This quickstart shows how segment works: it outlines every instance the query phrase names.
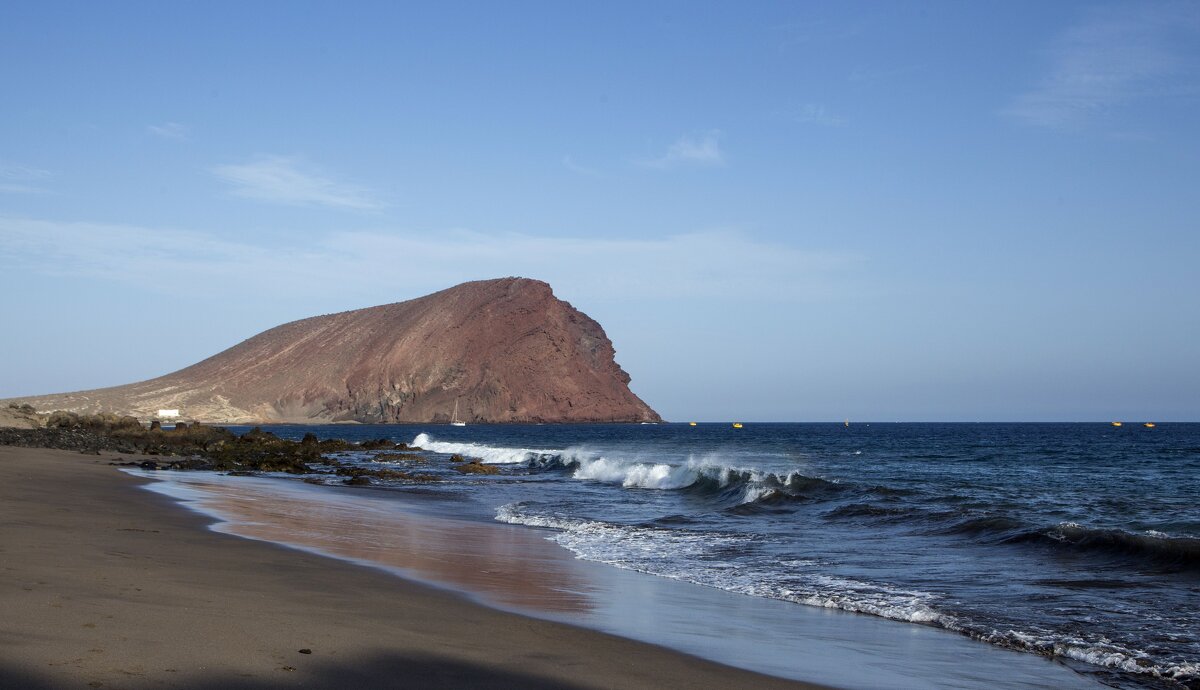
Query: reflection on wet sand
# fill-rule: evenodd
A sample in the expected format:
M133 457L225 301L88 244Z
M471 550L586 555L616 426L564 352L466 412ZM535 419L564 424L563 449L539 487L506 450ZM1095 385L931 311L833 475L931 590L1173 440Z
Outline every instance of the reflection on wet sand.
M1002 677L1006 685L1051 690L1098 687L1095 682L1049 660L993 647L947 631L771 599L741 595L573 559L567 551L543 538L546 533L518 526L474 522L435 515L404 506L403 494L311 486L278 478L226 477L207 473L131 471L158 480L147 487L221 520L214 530L274 542L390 570L407 577L474 595L497 607L569 622L669 647L724 663L776 675L850 688L903 687L991 690Z
M326 555L402 571L405 575L440 586L479 595L500 606L555 613L584 612L592 608L588 585L581 582L560 548L527 531L423 515L416 517L399 509L395 501L373 500L366 492L356 491L352 497L269 479L238 478L235 482L212 476L190 475L168 482L183 490L170 492L192 507L223 518L216 530L249 538L285 544Z

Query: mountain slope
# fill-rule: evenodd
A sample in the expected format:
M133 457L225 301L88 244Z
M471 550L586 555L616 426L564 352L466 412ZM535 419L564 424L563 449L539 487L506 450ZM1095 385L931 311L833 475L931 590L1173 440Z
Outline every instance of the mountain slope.
M210 358L166 376L124 386L22 399L40 410L60 409L81 412L113 412L150 418L161 409L179 409L182 418L213 422L424 422L448 420L458 400L460 419L477 422L542 422L659 421L659 416L628 389L629 377L614 361L614 348L599 324L553 294L549 284L520 277L471 282L409 301L305 319L272 328Z

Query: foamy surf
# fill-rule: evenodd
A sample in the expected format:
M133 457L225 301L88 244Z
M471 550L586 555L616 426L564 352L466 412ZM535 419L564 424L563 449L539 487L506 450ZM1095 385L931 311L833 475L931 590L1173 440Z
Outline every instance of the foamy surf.
M748 567L730 568L728 564L711 558L712 552L740 552L745 559L753 558L754 538L735 533L692 532L687 530L625 525L530 512L527 504L518 503L501 506L496 513L496 521L558 530L549 539L575 553L578 558L737 593L873 615L905 622L935 623L951 629L955 621L933 608L933 595L844 578L832 577L821 572L819 564L812 561L790 561L786 576L776 567L757 569Z
M736 505L806 496L814 491L838 487L839 481L808 476L798 471L780 474L722 464L716 456L699 457L691 456L681 463L655 462L627 458L583 447L560 449L541 449L501 447L470 443L436 441L425 432L413 438L412 445L443 454L456 454L481 460L485 463L509 465L524 464L530 468L570 470L572 479L596 481L628 488L670 491L695 489L721 495Z
M511 464L526 463L537 458L557 455L563 451L555 450L500 447L490 446L474 443L447 442L434 440L426 433L420 433L413 440L410 445L439 453L452 455L457 454L472 458L477 458L488 464Z
M931 625L999 646L1165 679L1184 680L1195 677L1200 670L1196 664L1154 664L1147 653L1121 646L1105 638L1085 639L1075 636L1040 635L1015 630L999 631L938 609L934 594L823 573L818 561L799 560L751 565L754 539L742 534L702 532L620 524L534 512L532 503L513 503L498 507L495 518L499 522L556 530L548 539L568 549L580 559L740 594L869 615L902 622ZM732 568L728 562L711 559L712 552L742 551L743 567Z

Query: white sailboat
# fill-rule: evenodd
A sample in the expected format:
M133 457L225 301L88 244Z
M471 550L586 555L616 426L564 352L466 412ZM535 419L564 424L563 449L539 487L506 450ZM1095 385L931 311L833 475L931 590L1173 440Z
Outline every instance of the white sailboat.
M466 426L466 422L458 420L458 401L456 398L454 412L450 424L453 426Z

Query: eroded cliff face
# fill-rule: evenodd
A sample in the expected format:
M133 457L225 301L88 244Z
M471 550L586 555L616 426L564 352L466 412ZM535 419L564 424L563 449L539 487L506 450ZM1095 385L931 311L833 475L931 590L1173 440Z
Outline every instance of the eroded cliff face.
M459 417L468 422L625 422L660 421L659 415L629 390L630 376L616 364L612 344L599 324L553 294L549 284L518 277L467 283L414 300L301 320L270 329L202 362L163 377L118 387L21 399L39 409L119 413L151 418L159 409L179 409L182 417L217 423L276 422L316 423L339 421L378 422L448 422L457 400Z

